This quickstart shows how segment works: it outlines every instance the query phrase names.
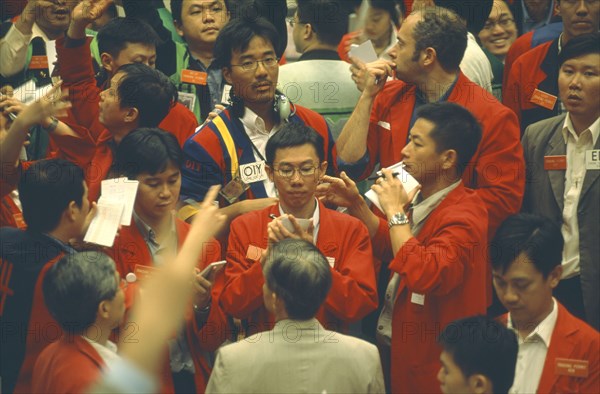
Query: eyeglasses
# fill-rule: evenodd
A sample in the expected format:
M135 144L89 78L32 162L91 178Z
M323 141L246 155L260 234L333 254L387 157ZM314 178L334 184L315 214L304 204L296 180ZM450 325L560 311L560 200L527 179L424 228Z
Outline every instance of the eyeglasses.
M278 64L279 58L275 57L269 57L262 60L252 61L247 61L240 64L231 64L231 66L240 67L245 71L252 71L257 69L259 63L262 63L264 67L271 68L276 67Z
M483 29L487 30L491 30L495 28L496 25L498 25L502 27L502 28L506 28L513 25L514 23L514 19L510 18L506 18L493 22L495 21L489 21L489 20L484 24Z
M318 166L308 165L304 165L300 167L291 166L287 165L283 165L275 168L275 170L278 174L280 176L287 179L292 179L297 171L301 177L308 177L313 176L318 168Z
M297 20L296 19L293 15L292 17L287 17L285 18L288 23L289 23L292 28L297 24L306 24L309 22L304 22Z

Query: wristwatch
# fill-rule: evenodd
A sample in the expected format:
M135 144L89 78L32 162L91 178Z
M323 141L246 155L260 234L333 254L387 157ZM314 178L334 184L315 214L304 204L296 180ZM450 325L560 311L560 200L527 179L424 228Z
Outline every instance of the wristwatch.
M399 213L395 213L389 220L388 223L388 227L391 228L392 226L399 225L405 225L410 223L410 221L406 214L402 212L397 212Z

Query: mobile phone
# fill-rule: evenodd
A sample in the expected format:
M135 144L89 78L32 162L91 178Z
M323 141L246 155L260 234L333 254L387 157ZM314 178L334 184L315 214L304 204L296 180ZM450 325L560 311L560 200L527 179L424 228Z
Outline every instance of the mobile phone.
M291 233L295 233L295 229L287 215L278 218L286 229ZM302 229L302 230L307 231L308 228L310 224L310 219L305 219L295 218L296 221Z
M215 273L222 269L225 265L227 262L226 260L222 260L220 261L214 262L205 267L200 274L200 275L206 279L210 276L211 272L215 271Z

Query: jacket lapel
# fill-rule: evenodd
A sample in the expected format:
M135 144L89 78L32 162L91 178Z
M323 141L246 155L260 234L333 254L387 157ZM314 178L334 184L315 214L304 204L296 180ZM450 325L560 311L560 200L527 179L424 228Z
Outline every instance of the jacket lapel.
M557 302L558 314L555 327L551 337L551 343L547 353L542 374L537 392L540 393L548 393L553 391L552 388L555 384L558 377L555 371L556 363L556 358L573 358L572 354L576 348L576 344L572 336L578 331L578 327L573 323L573 319L569 316L567 311L561 304Z
M580 202L584 198L585 194L590 190L593 184L597 181L600 176L600 170L587 170L582 187L582 190L580 196ZM600 138L598 138L594 147L594 149L600 149Z
M549 179L552 190L556 201L562 213L564 206L565 171L566 170L547 170L543 169L546 173ZM561 130L563 122L559 122L555 127L556 127L552 137L549 142L545 152L545 156L566 156L566 145Z

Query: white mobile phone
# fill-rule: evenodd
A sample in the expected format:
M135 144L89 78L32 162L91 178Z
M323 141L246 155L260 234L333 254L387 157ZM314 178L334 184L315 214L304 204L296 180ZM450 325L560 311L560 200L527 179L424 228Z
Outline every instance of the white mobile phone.
M203 270L200 274L204 278L208 279L208 278L213 270L217 272L223 268L227 262L226 260L222 260L220 261L214 262L210 264L206 267Z

